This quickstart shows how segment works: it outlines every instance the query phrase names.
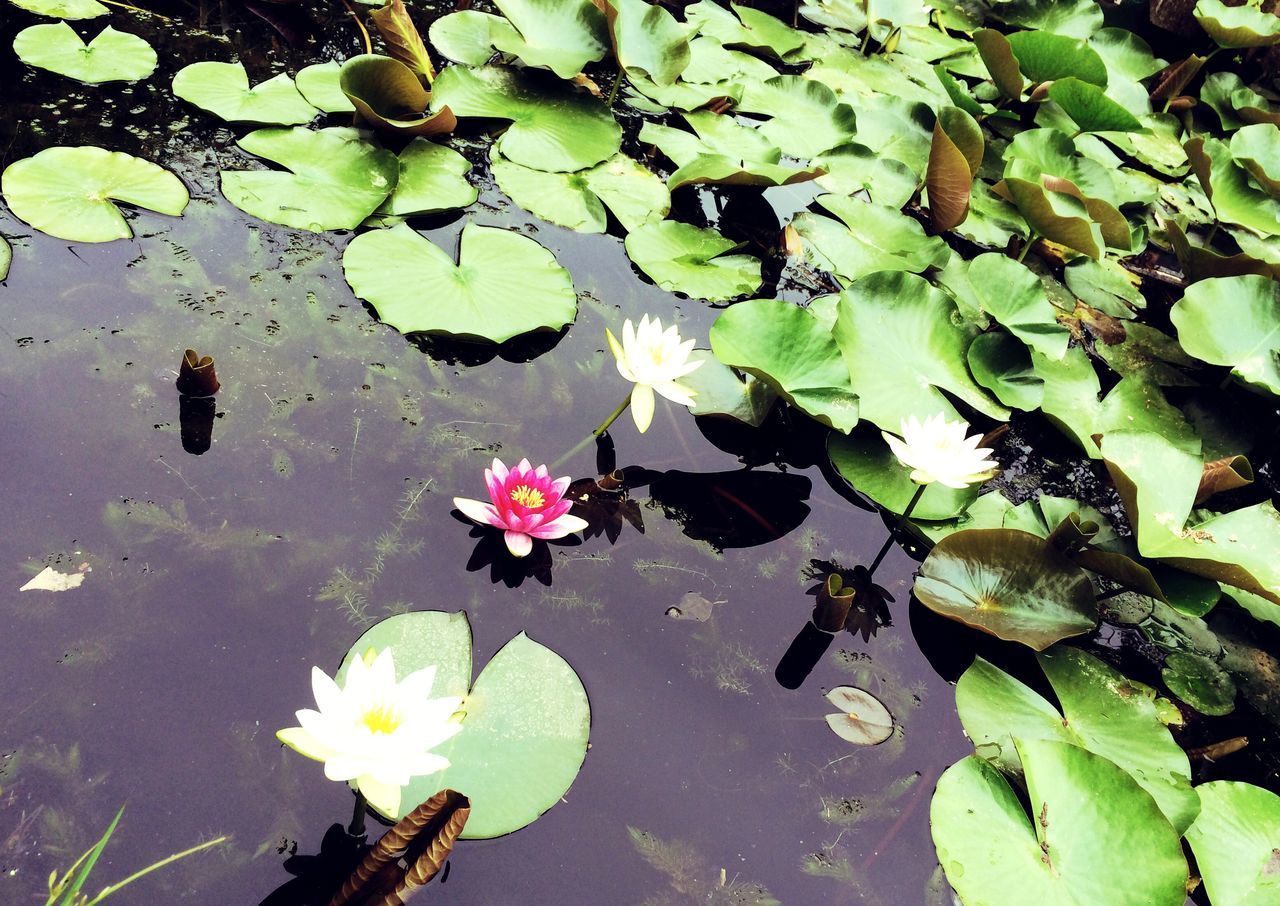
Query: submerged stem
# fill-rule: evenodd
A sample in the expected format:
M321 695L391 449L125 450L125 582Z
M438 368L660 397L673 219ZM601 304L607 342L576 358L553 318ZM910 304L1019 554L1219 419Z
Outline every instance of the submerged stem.
M140 13L153 16L166 23L171 23L173 19L158 13L129 4L120 0L102 0L103 3L110 5L119 7Z
M916 489L909 503L889 533L883 545L868 570L869 576L873 576L875 571L883 560L894 541L895 535L904 525L922 496L927 486L926 484L919 484Z

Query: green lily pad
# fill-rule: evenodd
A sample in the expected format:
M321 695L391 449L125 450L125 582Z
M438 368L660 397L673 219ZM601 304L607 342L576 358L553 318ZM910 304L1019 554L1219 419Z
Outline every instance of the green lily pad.
M776 146L792 156L803 159L813 158L839 145L846 144L856 139L856 116L850 104L841 102L835 92L824 84L797 75L780 75L762 82L748 82L737 110L771 117L759 126L759 131Z
M930 822L935 846L947 879L963 902L988 906L1025 906L1032 903L1057 906L1119 906L1140 902L1146 906L1183 906L1188 872L1178 835L1160 813L1150 795L1109 760L1060 741L1024 740L1017 744L1026 772L1030 815L1003 775L975 754L952 766L939 779L931 805Z
M255 130L237 142L243 150L286 167L292 172L265 170L221 172L221 185L224 196L243 211L267 221L316 232L338 229L354 229L376 210L396 187L400 166L394 154L369 142L368 134L351 128L336 127L318 130L273 128Z
M322 112L329 113L354 113L356 108L342 91L340 80L342 63L333 59L328 62L309 65L299 70L295 79L295 86L307 101Z
M1280 202L1252 183L1247 170L1235 161L1226 142L1212 138L1195 137L1187 141L1184 146L1197 178L1220 220L1240 225L1265 235L1280 234Z
M1229 148L1234 159L1245 168L1258 184L1273 197L1280 195L1280 130L1274 125L1266 123L1241 127L1230 139Z
M1041 31L1021 31L1006 36L1010 47L1022 73L1035 83L1058 80L1073 77L1103 88L1108 84L1108 73L1102 58L1086 41L1065 35Z
M1220 0L1198 0L1194 9L1194 17L1208 35L1222 48L1244 48L1268 46L1280 43L1280 17L1251 4L1228 6Z
M629 233L624 246L631 261L663 289L710 301L721 301L755 293L762 283L760 259L744 254L725 254L737 249L739 244L714 231L675 221L662 221L645 225Z
M18 57L27 64L91 84L120 80L131 81L145 78L153 72L157 63L157 55L148 43L140 37L106 27L86 45L73 28L65 22L36 25L21 30L14 39L13 48Z
M1230 675L1219 666L1216 661L1194 652L1174 652L1169 654L1161 671L1162 680L1176 696L1200 713L1212 716L1221 716L1231 713L1234 709L1237 689Z
M356 295L374 306L380 319L403 333L420 332L499 342L536 330L559 330L574 320L578 305L569 273L556 262L553 254L530 238L511 231L469 223L463 228L459 249L459 262L406 225L362 234L351 241L343 255L344 274Z
M670 193L660 178L622 152L593 167L573 173L552 173L530 168L511 162L495 152L491 157L491 170L500 188L517 204L547 221L584 233L603 233L607 225L606 207L628 231L663 220L670 210Z
M986 253L973 259L969 266L969 278L982 309L1003 325L1016 337L1041 354L1052 359L1060 359L1065 355L1071 334L1056 318L1056 310L1049 301L1041 280L1024 265L998 253Z
M1147 129L1138 119L1120 104L1113 100L1099 87L1075 77L1066 77L1054 81L1048 92L1050 99L1061 107L1082 132L1143 132Z
M7 278L12 260L12 249L7 240L0 236L0 282Z
M1096 658L1068 645L1037 656L1060 704L1062 713L1026 685L979 657L961 678L956 687L957 708L965 730L980 754L995 761L1002 769L1015 773L1022 770L1013 741L1042 740L1073 744L1109 760L1128 773L1151 796L1179 835L1191 825L1199 810L1199 801L1190 783L1191 770L1187 756L1158 717L1155 703L1120 673Z
M1193 852L1206 889L1214 904L1232 904L1236 906L1266 906L1280 899L1280 796L1262 787L1236 781L1215 781L1196 787L1203 805L1200 815L1186 835Z
M855 142L835 147L812 161L812 166L826 172L816 177L816 183L828 192L837 195L852 195L864 191L872 202L883 207L900 210L916 192L918 181L916 173L904 163L881 155L864 145Z
M613 156L620 148L622 131L604 104L582 92L567 87L543 85L513 70L501 67L470 68L452 65L439 74L433 86L432 109L439 110L447 106L456 116L492 118L511 121L511 126L497 139L496 147L508 159L528 167L555 172L577 171L592 166Z
M850 384L848 371L829 329L805 309L784 301L757 299L737 303L720 314L710 331L711 348L720 361L763 380L792 405L838 431L847 432L858 422L858 402Z
M699 361L703 363L697 370L681 379L681 384L694 391L694 404L688 408L694 416L726 416L755 427L763 423L775 404L778 394L769 383L750 374L742 375L723 363L710 350L696 349L690 353L689 362Z
M1035 371L1031 357L1025 345L1010 335L998 331L981 334L976 337L967 349L966 358L971 373L978 384L989 391L1005 406L1030 412L1039 409L1044 400L1044 381Z
M883 429L897 432L904 417L942 414L952 421L961 417L941 390L994 418L1006 418L1009 413L974 382L966 367L965 352L977 331L959 319L953 302L941 291L916 275L897 272L877 272L855 281L841 293L834 335L851 375L854 392L859 396L861 415Z
M358 113L359 121L381 131L406 135L421 136L440 135L456 129L456 117L446 105L434 110L428 110L433 96L423 85L417 73L401 60L377 54L363 54L351 58L342 65L339 77L339 87Z
M892 208L835 195L822 195L816 202L836 215L839 220L808 212L796 215L789 228L799 240L804 255L814 266L848 280L855 280L875 272L894 271L924 272L931 267L942 268L951 256L951 250L939 237L926 235L923 226L915 219Z
M527 66L547 68L563 79L571 79L589 63L603 59L608 49L607 27L604 14L588 0L561 2L557 0L499 0L495 4L505 18L469 10L449 14L434 21L430 29L431 42L449 59L472 65L483 65L497 51L517 57Z
M911 469L898 461L878 431L860 429L847 436L831 434L827 442L827 451L833 466L855 489L889 512L902 514L920 486L910 479ZM956 518L979 497L979 486L971 486L963 490L953 489L936 482L927 486L912 512L912 520L946 520Z
M1274 394L1280 394L1280 285L1268 277L1249 274L1239 276L1204 279L1188 287L1183 297L1171 308L1170 317L1178 333L1179 342L1187 353L1209 363L1232 367L1232 374L1249 384L1260 387Z
M447 59L470 66L483 66L492 58L499 42L514 45L522 44L522 39L513 25L504 17L471 9L466 9L441 16L432 21L429 30L430 43Z
M1035 234L1065 246L1095 259L1101 259L1105 243L1100 231L1083 202L1073 194L1055 190L1046 180L1054 181L1055 177L1042 177L1036 181L1007 177L1003 182L1013 203Z
M443 788L467 790L472 812L461 835L468 840L497 837L526 827L561 800L574 781L586 756L590 724L590 707L581 679L558 654L520 633L498 651L472 683L471 629L464 613L424 611L394 616L377 624L358 639L347 654L337 676L340 684L352 659L372 650L392 649L398 679L427 666L437 666L433 695L462 695L462 731L432 751L451 760L445 770L414 778L402 789L400 814L384 816L395 821Z
M690 29L678 21L660 5L640 0L603 0L609 9L609 24L618 65L630 76L641 76L660 86L671 85L689 65L692 56L689 46Z
M467 181L466 175L471 169L471 163L458 152L417 136L398 155L399 175L393 192L378 210L382 214L401 217L435 213L466 207L474 202L478 196L478 190Z
M89 19L109 14L109 8L95 0L9 0L16 6L35 14L67 20L76 20Z
M247 74L242 64L205 61L185 66L174 76L172 90L176 96L212 113L225 121L285 125L298 125L308 123L315 118L317 111L299 92L291 78L283 72L251 88Z
M758 130L735 121L732 117L720 116L708 111L684 114L684 119L694 129L693 133L651 122L644 123L637 138L641 143L653 143L680 168L667 181L671 191L683 185L705 183L769 187L809 180L820 174L822 170L781 164L781 150Z
M957 532L941 540L922 563L913 593L929 609L996 636L1042 650L1060 640L1091 631L1098 623L1092 583L1085 572L1044 540L1029 533L1010 529L982 529Z
M710 0L701 0L684 9L686 22L697 29L699 34L709 36L726 46L745 48L781 60L804 48L807 35L789 26L780 20L761 11L731 2L731 11Z
M155 164L122 152L113 152L91 146L47 148L33 156L10 164L0 176L0 190L13 215L41 231L68 241L101 242L133 236L132 230L114 201L174 216L181 214L190 200L186 187L174 174Z
M1102 10L1094 0L1005 0L991 8L991 16L1010 25L1079 38L1090 38L1100 30L1104 20Z

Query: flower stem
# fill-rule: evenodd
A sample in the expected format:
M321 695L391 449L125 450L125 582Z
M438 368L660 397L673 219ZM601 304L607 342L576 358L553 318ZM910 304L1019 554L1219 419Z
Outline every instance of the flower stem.
M614 81L611 89L606 101L606 107L612 109L615 100L625 76L625 74L620 66L617 77Z
M619 404L613 411L592 433L591 438L597 438L604 434L608 429L626 410L629 407L631 399L630 394Z
M904 511L899 517L874 560L869 569L869 577L873 575L892 545L896 534L904 525L925 491L927 485L921 483L916 489L910 501Z
M349 835L355 837L363 836L365 832L365 818L367 810L367 800L363 794L357 791L355 804L351 821L347 829Z
M1015 260L1020 263L1023 262L1031 248L1039 238L1034 232L1030 233L1026 242Z

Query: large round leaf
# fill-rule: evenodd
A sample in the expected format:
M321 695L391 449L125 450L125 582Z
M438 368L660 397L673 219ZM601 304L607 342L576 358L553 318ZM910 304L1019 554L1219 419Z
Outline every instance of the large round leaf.
M670 193L660 178L622 152L596 166L572 173L545 172L517 164L494 152L491 158L491 168L498 185L513 201L543 219L580 232L603 233L608 225L606 206L626 230L631 231L645 224L662 220L670 210Z
M90 19L109 14L109 8L95 0L10 0L15 6L36 14L68 20Z
M399 154L399 177L394 191L378 212L400 217L441 212L466 207L475 201L478 195L477 189L465 179L472 166L462 155L450 148L416 137Z
M1228 5L1220 0L1198 0L1194 9L1194 15L1199 24L1219 46L1226 48L1241 48L1273 45L1280 42L1280 18L1272 12L1251 4Z
M298 71L295 81L297 89L309 103L325 113L350 113L355 111L355 107L341 90L340 79L342 63L335 59L325 63L311 64Z
M1264 788L1241 782L1216 781L1196 787L1203 807L1199 816L1186 835L1212 903L1236 906L1270 906L1280 901L1280 796Z
M1113 100L1098 86L1075 77L1068 77L1055 80L1049 90L1049 97L1062 108L1075 123L1081 132L1141 132L1146 130L1142 123L1122 105Z
M281 73L251 88L243 64L205 61L189 65L178 71L173 80L173 91L176 96L212 113L226 121L284 125L296 125L310 122L316 115L316 109L301 95L288 75Z
M804 168L780 163L782 151L758 130L735 121L732 117L720 116L705 110L683 115L694 133L651 122L643 123L638 141L655 145L679 167L667 183L672 190L684 185L705 183L770 187L808 180L824 171L816 167Z
M18 33L13 42L14 51L24 63L88 83L99 83L116 80L131 81L146 78L154 71L158 56L148 43L140 37L106 27L86 45L73 28L65 22L30 26Z
M1097 625L1097 611L1092 584L1085 572L1044 540L1029 533L1010 529L961 530L938 543L924 560L914 587L914 595L931 610L992 634L1042 650L1061 639L1091 631Z
M1061 713L1032 689L979 657L961 678L956 687L957 710L966 732L980 753L1010 773L1022 770L1013 740L1043 739L1072 743L1108 759L1130 774L1155 800L1168 821L1180 834L1194 821L1201 806L1191 785L1189 759L1159 718L1155 704L1122 675L1103 662L1075 648L1061 646L1038 657L1062 708Z
M610 157L620 149L622 131L604 104L588 95L557 83L545 84L526 74L502 67L471 68L455 65L443 70L433 85L432 110L440 110L447 106L457 116L510 120L512 125L497 139L496 147L508 159L532 168L553 171L574 171L592 166Z
M969 262L968 278L981 308L993 317L1029 347L1052 359L1060 359L1065 355L1070 337L1069 330L1057 321L1055 308L1049 301L1041 280L1026 266L999 253L985 253Z
M267 170L243 171L222 171L221 188L226 198L244 211L265 220L315 232L336 229L351 229L361 224L396 187L400 167L395 155L367 141L367 134L351 128L338 127L319 130L270 128L253 131L237 142L242 149L288 168L292 173Z
M737 303L721 313L709 332L712 349L720 361L766 381L790 403L823 423L843 432L851 430L858 420L858 402L850 384L848 371L828 328L808 311L788 302L758 299Z
M1106 87L1109 75L1101 57L1086 41L1061 34L1056 34L1045 31L1021 31L1008 35L1008 42L1021 70L1028 78L1037 83L1073 77L1100 87Z
M833 434L828 439L827 450L833 466L853 487L890 512L902 514L920 487L910 479L911 469L898 461L878 432L860 430L847 437ZM975 485L961 490L953 489L938 483L928 485L912 512L912 518L922 520L944 520L956 518L978 498L979 486Z
M774 144L792 156L807 159L854 140L856 132L856 118L853 108L840 100L834 91L824 84L796 75L780 75L762 82L746 82L739 110L771 117L758 128Z
M396 820L443 788L455 789L471 798L472 813L461 836L472 839L494 837L516 831L537 819L565 795L585 760L590 726L590 707L580 678L559 655L520 633L495 654L471 685L471 633L465 615L427 611L394 616L372 627L351 648L338 675L341 683L351 659L373 649L392 648L398 678L433 664L438 668L432 696L462 695L462 731L434 751L452 762L445 770L413 779L401 792L401 814L386 816Z
M806 259L816 266L848 280L854 280L879 271L908 271L921 273L932 267L943 267L952 254L949 247L937 236L927 236L917 220L893 208L880 204L869 204L854 198L834 195L821 195L816 202L837 216L839 220L808 212L801 213L791 222L789 232L797 238Z
M738 248L739 244L710 229L705 229L677 221L664 221L646 225L630 233L625 240L625 248L633 263L664 289L711 301L720 301L754 293L762 283L760 260L749 255L725 254Z
M1184 146L1197 178L1220 220L1243 226L1265 235L1280 234L1280 202L1253 183L1247 169L1235 160L1227 143L1218 139L1198 136L1187 141Z
M0 281L2 281L7 277L12 259L12 250L7 240L0 236Z
M1170 318L1178 332L1179 341L1186 352L1206 362L1231 367L1233 373L1246 382L1280 395L1280 285L1270 278L1258 275L1242 275L1202 280L1190 286L1171 311Z
M449 255L406 225L362 234L350 242L343 256L344 273L355 294L373 304L380 319L404 333L419 332L450 334L462 338L501 342L534 330L557 330L572 322L578 309L570 276L549 251L531 239L511 231L468 223L461 234L458 265Z
M571 79L589 63L602 59L606 53L608 41L604 14L589 0L496 0L495 4L510 23L511 29L493 28L488 36L498 50L516 56L527 65L547 68L563 79Z
M1065 743L1025 739L1018 746L1025 767L1030 815L1002 774L975 754L952 766L939 779L931 806L930 821L934 843L947 880L965 903L986 906L1183 906L1188 872L1177 833L1162 816L1150 796L1123 771L1104 758Z
M678 21L660 5L641 0L603 0L608 8L610 29L616 57L620 66L628 75L643 76L660 86L671 85L690 64L689 28Z
M72 241L103 242L134 235L114 201L171 215L181 214L190 198L185 187L175 175L157 165L122 152L113 152L93 146L48 148L31 157L12 163L0 177L0 190L13 214L33 227L56 237Z

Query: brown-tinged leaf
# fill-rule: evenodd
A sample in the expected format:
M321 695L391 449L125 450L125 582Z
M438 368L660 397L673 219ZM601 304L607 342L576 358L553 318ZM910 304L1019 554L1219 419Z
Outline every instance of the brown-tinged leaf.
M434 80L435 72L426 47L402 0L386 0L384 6L372 12L371 17L379 33L386 44L391 56L403 63L429 84Z
M935 123L926 177L930 218L935 232L952 229L964 221L968 211L971 187L982 159L984 142L981 130L976 121L967 113L957 107L946 107L941 110Z
M1208 56L1198 56L1193 54L1185 59L1172 64L1162 71L1150 93L1150 97L1153 103L1169 100L1179 95L1186 86L1197 74L1208 59Z
M382 55L364 54L344 62L340 76L340 84L343 92L356 108L359 119L376 129L400 134L425 136L452 132L458 121L448 106L433 114L428 112L431 96L411 69L400 61Z
M1086 547L1099 531L1099 523L1089 520L1083 520L1079 513L1071 513L1046 537L1046 541L1053 547L1069 556L1074 552Z
M383 835L330 901L329 906L398 906L415 890L429 882L443 867L470 814L470 800L450 788L438 792L407 815Z
M1228 256L1219 254L1206 247L1193 245L1181 226L1173 221L1165 221L1163 226L1186 277L1188 283L1210 278L1253 274L1280 280L1280 266L1255 258L1244 252Z
M1024 83L1023 77L1009 41L1003 34L993 29L985 28L974 32L973 39L994 83L1003 95L1014 100L1020 99Z
M206 355L202 357L193 349L186 349L180 367L179 375L176 383L178 391L186 396L205 397L215 395L221 386L216 375L213 357Z
M1096 260L1101 259L1103 252L1103 238L1097 224L1093 222L1088 209L1075 193L1054 191L1049 187L1054 177L1043 177L1041 182L1009 177L1001 182L1020 213L1038 236L1063 244Z
M1204 463L1204 468L1195 499L1195 504L1199 505L1215 494L1247 486L1255 480L1252 466L1244 455L1234 455Z
M1204 149L1204 137L1197 136L1184 142L1184 149L1193 170L1208 200L1212 203L1212 185L1211 181L1212 161L1208 154Z
M844 628L855 596L854 589L844 586L841 576L837 573L831 573L817 590L817 600L813 613L814 624L824 632L836 633Z

